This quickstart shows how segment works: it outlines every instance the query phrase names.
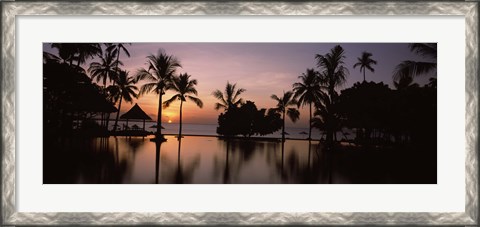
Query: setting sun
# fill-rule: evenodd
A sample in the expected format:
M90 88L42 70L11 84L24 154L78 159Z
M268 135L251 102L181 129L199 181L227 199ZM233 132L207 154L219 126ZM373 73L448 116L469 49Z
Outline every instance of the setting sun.
M172 123L172 119L171 121L169 118L168 123Z

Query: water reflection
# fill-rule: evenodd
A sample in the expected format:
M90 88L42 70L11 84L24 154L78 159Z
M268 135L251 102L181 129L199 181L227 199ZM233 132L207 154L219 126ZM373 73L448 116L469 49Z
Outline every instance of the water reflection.
M44 144L44 183L97 183L186 184L190 183L213 184L244 183L248 184L291 183L299 184L314 183L399 183L425 179L436 179L426 173L420 175L415 170L402 171L399 163L409 163L413 166L412 159L400 152L380 150L376 151L348 149L327 150L319 141L295 140L287 140L283 142L275 140L221 139L214 137L186 136L177 140L174 136L167 136L167 142L153 142L148 138L123 137L63 139Z
M43 161L44 171L43 179L46 184L84 183L88 184L109 183L125 183L122 181L133 164L133 160L120 157L119 150L114 140L106 138L99 138L95 140L91 140L79 138L59 138L58 141L54 141L50 143L44 143L44 157Z

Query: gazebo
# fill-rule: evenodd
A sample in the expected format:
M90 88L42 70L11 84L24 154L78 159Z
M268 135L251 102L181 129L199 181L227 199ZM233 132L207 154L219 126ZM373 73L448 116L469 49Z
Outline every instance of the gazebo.
M122 119L126 119L126 124L128 128L128 121L129 119L138 120L143 120L143 131L145 131L145 121L148 120L152 120L136 103L129 111L119 117Z

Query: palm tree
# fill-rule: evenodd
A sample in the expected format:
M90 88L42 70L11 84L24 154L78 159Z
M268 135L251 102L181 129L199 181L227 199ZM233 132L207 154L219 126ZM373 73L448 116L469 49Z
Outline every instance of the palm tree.
M139 93L141 95L151 92L159 95L159 99L157 119L157 138L160 139L161 133L162 100L162 98L166 91L171 87L170 85L173 77L176 71L181 65L178 59L172 55L166 54L164 50L160 49L157 55L151 55L147 56L147 64L149 65L148 70L142 68L138 71L136 76L138 80L144 80L148 82L142 86Z
M299 118L300 113L299 112L296 108L289 108L289 106L297 106L297 102L293 96L293 92L289 91L285 92L284 91L283 97L278 97L277 95L273 94L272 93L271 98L277 101L277 107L272 110L274 110L282 115L283 124L282 125L282 141L285 141L285 115L289 115L287 116L293 121L291 122L296 122Z
M54 48L58 49L58 53L60 58L64 60L64 62L69 62L69 66L73 64L74 57L77 52L77 44L73 43L53 43L52 42L51 47Z
M119 59L121 52L123 52L128 56L126 57L130 57L130 54L128 50L125 46L124 43L117 43L115 44L109 43L104 44L107 46L106 50L107 52L111 52L117 56L116 62L117 60L117 66L116 66L119 71L118 65Z
M302 81L293 84L294 99L298 98L298 102L297 104L299 108L301 104L302 105L309 105L309 135L308 139L311 140L312 124L311 126L312 116L312 104L319 103L324 95L321 89L318 73L313 69L307 69L305 73L298 77Z
M201 108L203 107L203 103L198 97L194 97L199 94L198 93L195 87L197 84L197 79L190 80L191 76L186 73L178 75L178 77L174 77L171 89L177 93L168 100L164 102L164 107L169 107L171 103L177 100L180 100L180 114L179 131L178 140L182 139L181 138L182 126L182 112L183 102L187 102L187 98L193 102L199 107Z
M317 54L315 58L316 58L317 62L317 66L322 70L320 74L320 83L326 87L328 92L328 97L325 97L324 103L319 103L319 107L325 109L323 110L330 115L325 118L326 121L333 121L335 113L333 106L334 106L337 95L335 88L344 84L346 80L348 74L348 70L345 66L344 59L345 59L344 50L340 45L338 45L331 49L329 53L322 55ZM333 123L326 122L327 140L327 144L332 145L333 143L333 136L334 128L330 127Z
M346 78L349 73L347 69L344 64L345 54L344 50L339 44L330 50L330 53L323 55L316 54L317 66L322 70L320 73L320 83L327 86L329 96L334 97L336 96L335 87L343 85L346 81Z
M131 103L133 100L133 98L137 98L137 93L138 89L135 85L137 81L132 77L128 76L129 72L123 70L119 72L119 73L115 84L108 87L107 89L112 98L115 104L119 100L118 110L115 122L113 131L116 131L117 126L122 102L123 98L127 102Z
M51 48L58 48L60 58L67 62L67 60L72 67L75 59L77 62L77 67L86 62L87 58L92 58L97 55L101 56L102 52L101 47L100 49L100 44L96 43L55 43L51 44Z
M95 56L102 56L102 50L99 43L80 43L78 44L77 45L77 50L78 54L76 57L77 62L77 66L81 66L79 65L85 63L88 58L92 58ZM118 68L118 63L117 66Z
M240 94L241 94L246 91L245 89L241 88L237 89L235 84L230 84L227 80L227 85L226 85L224 93L217 89L211 94L220 101L220 102L215 103L215 110L218 110L222 108L226 111L230 108L234 107L238 107L242 102L243 104L243 99L239 98Z
M103 86L106 87L107 78L110 81L116 81L117 79L117 73L118 71L117 66L119 65L123 65L123 63L119 61L117 62L115 54L110 52L105 52L105 56L100 56L100 62L91 62L90 67L89 66L88 71L91 75L92 80L96 78L97 83L98 82L103 79Z
M363 72L363 81L365 81L365 73L366 69L367 69L372 72L374 72L374 68L371 66L377 64L377 61L371 59L372 55L371 53L364 51L363 53L362 51L362 55L360 58L356 58L358 59L358 62L353 65L353 68L356 68L358 65L360 68L360 72L364 71Z
M420 61L422 62L408 60L402 62L398 65L396 67L393 74L393 79L397 81L405 77L415 77L420 75L427 74L432 71L436 70L437 66L436 60L437 56L437 43L413 43L408 45L411 51L421 56L426 57L430 59L434 59L434 62L428 62Z

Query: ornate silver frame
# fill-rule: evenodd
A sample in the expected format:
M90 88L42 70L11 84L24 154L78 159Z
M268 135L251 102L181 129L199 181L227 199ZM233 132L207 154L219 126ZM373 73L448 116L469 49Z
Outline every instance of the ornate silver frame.
M111 2L98 3L84 2L2 2L2 70L3 76L1 81L2 139L2 190L1 205L2 225L47 225L70 224L115 224L119 225L132 224L185 224L189 225L222 224L250 225L267 224L313 224L317 225L374 224L478 225L478 108L478 18L479 4L474 2L368 2L342 2L338 3L328 2L299 2L295 3L275 2L193 2L133 3ZM234 15L460 15L465 16L466 54L466 94L466 160L465 164L466 172L466 201L465 212L455 213L65 213L29 213L17 212L15 206L15 21L17 15L60 15L68 15Z

